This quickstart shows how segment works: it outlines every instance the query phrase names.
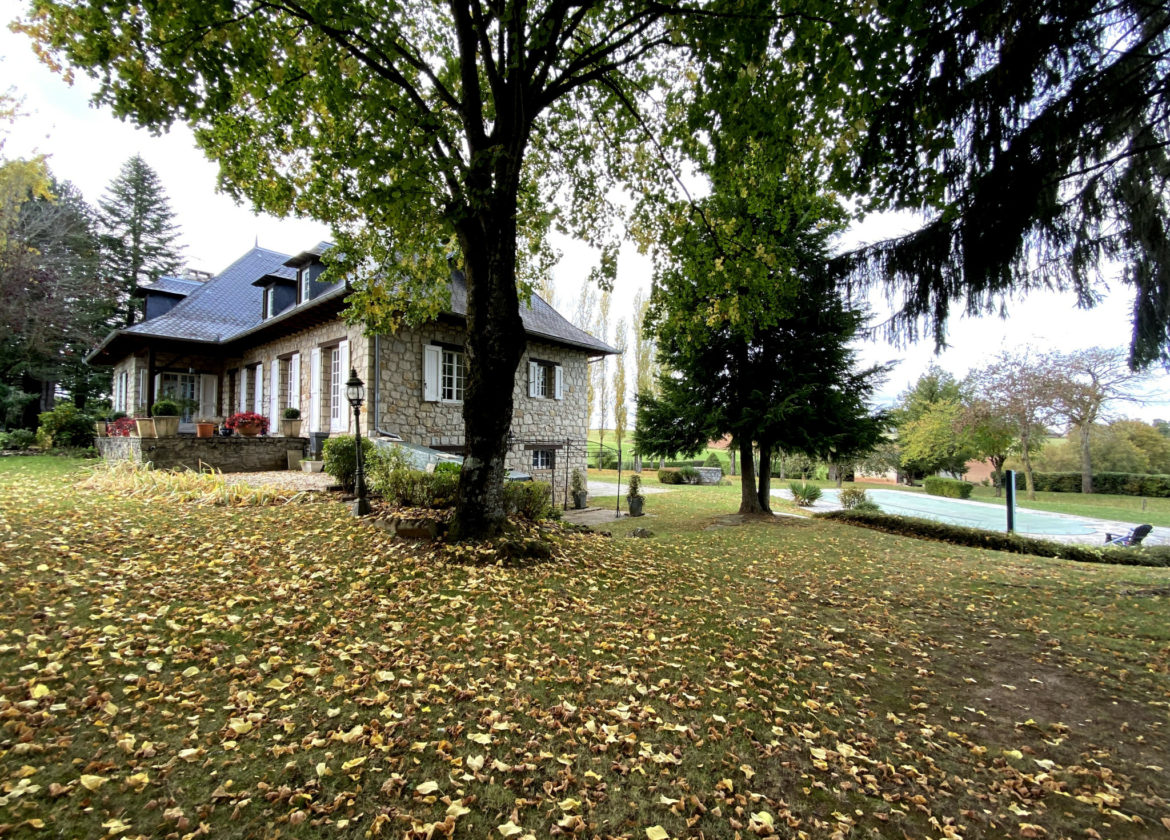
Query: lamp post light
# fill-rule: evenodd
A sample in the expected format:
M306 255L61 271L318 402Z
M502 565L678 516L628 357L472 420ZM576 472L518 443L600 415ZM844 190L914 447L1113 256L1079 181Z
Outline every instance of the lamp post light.
M360 424L360 409L365 399L365 387L361 379L357 376L356 369L351 369L351 374L346 384L346 393L348 401L353 408L355 417L355 461L356 465L355 478L355 493L356 497L352 507L352 514L357 517L369 515L372 511L366 496L366 489L364 477L364 462Z

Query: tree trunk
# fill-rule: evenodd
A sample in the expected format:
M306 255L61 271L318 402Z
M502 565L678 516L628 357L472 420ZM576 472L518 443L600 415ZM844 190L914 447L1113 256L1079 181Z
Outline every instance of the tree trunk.
M993 455L989 459L993 465L992 480L995 491L995 497L998 498L1002 496L1005 477L1003 468L1007 458L1006 454L997 456Z
M770 506L770 494L772 447L771 443L759 442L759 460L758 491L757 495L761 513L772 513Z
M1026 484L1026 498L1030 500L1035 500L1036 496L1034 487L1033 472L1030 457L1029 439L1026 436L1021 438L1021 443L1022 459L1024 463Z
M1082 474L1081 487L1081 492L1085 494L1093 493L1091 460L1090 445L1090 434L1091 424L1085 424L1080 427L1081 436L1081 470Z
M736 463L737 461L737 448L733 445L729 445L728 451L729 459L729 474L733 477L737 475Z
M741 482L741 503L738 513L743 514L757 514L763 512L760 506L756 482L753 450L750 444L741 445L740 450Z
M635 452L633 458L633 471L637 473L642 473L642 458L640 452Z
M513 415L513 399L516 371L526 345L516 286L516 190L504 185L491 190L492 194L475 213L459 221L456 227L465 262L467 289L467 374L463 406L465 433L465 458L459 482L451 537L456 540L473 540L493 537L501 532L506 522L503 494L508 437ZM518 184L518 178L506 172L514 184Z

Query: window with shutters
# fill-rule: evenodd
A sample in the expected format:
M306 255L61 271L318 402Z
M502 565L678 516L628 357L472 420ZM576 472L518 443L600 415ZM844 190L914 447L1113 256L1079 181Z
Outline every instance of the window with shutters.
M561 366L552 362L533 359L529 361L529 384L528 393L530 397L545 399L562 399Z
M329 395L330 417L334 426L340 422L342 409L342 396L341 391L343 378L342 376L340 347L329 348L330 360L330 382Z
M441 359L440 399L445 402L462 402L464 398L465 376L465 353L443 347Z

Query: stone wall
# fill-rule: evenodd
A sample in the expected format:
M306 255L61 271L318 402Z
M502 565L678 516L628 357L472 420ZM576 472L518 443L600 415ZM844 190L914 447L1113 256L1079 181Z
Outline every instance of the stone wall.
M96 439L96 445L103 458L109 461L131 460L141 463L150 462L157 469L171 469L185 467L196 470L209 467L226 473L287 470L287 450L302 451L307 442L305 438L264 437L248 438L238 436L203 438L181 435L176 437L162 438L113 437Z

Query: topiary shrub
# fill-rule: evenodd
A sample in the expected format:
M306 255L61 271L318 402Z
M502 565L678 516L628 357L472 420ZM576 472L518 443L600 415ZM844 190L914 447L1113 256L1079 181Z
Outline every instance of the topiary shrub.
M658 480L661 484L674 485L684 484L684 479L677 468L664 468L657 471Z
M180 416L180 407L178 403L173 400L164 398L157 401L152 405L151 410L152 416L161 417L175 417Z
M85 448L93 445L94 437L94 419L83 413L71 403L58 403L54 408L39 415L39 427L37 433L37 441L45 448Z
M855 487L842 489L839 494L839 500L842 507L849 510L858 508L858 506L866 502L870 501L864 489Z
M510 514L518 515L531 521L536 521L557 517L559 513L553 502L552 487L548 482L532 481L515 481L504 484L504 500L506 508Z
M716 452L711 452L707 457L704 463L704 467L718 467L722 468L722 461Z
M791 482L789 488L793 496L794 502L799 506L805 507L813 505L821 497L822 493L821 489L816 485L803 482Z
M969 499L974 485L964 481L938 476L930 476L924 479L923 484L926 493L933 495L952 498Z
M290 406L282 410L282 419L294 421L301 419L301 413L299 408Z
M335 478L346 490L353 490L356 478L356 449L354 435L342 435L326 439L322 449L324 462L323 471ZM373 459L376 446L367 438L362 438L362 446L366 465L370 464Z

